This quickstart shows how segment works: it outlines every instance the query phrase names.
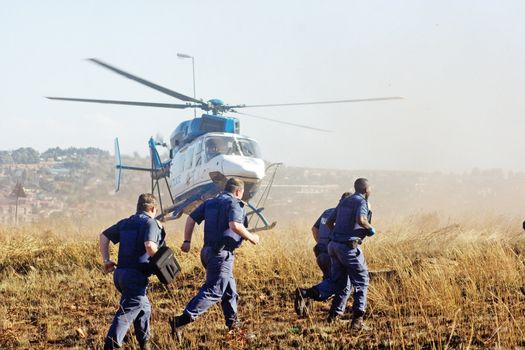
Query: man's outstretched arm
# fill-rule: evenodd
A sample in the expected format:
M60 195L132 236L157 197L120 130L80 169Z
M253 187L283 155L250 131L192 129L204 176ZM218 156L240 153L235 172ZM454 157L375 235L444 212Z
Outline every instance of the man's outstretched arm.
M114 261L110 260L109 247L109 243L110 241L108 237L102 233L101 233L99 237L99 249L102 256L103 262L103 269L105 273L108 273L114 271L117 265Z
M229 224L229 228L234 232L243 238L249 241L253 244L258 244L260 239L259 235L249 232L244 225L238 222L234 221L230 221Z
M186 221L184 233L184 241L181 247L182 252L187 252L190 250L192 237L196 222L195 221L191 216L188 216L187 220Z

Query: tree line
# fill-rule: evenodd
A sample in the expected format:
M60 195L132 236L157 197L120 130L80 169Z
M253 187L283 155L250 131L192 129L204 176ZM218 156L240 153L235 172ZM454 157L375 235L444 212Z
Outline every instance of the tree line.
M42 153L40 153L36 150L30 147L22 147L14 150L0 150L0 164L36 164L43 160L58 160L66 158L82 158L86 156L97 156L108 157L110 152L93 147L81 148L71 147L64 149L57 147L48 149Z

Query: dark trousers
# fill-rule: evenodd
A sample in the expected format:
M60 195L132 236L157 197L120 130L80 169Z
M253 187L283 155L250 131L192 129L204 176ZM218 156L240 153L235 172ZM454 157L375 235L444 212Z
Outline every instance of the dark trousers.
M150 335L150 324L151 306L146 294L148 279L142 272L136 269L117 268L114 273L114 283L118 291L122 294L119 304L119 308L114 317L113 321L106 337L104 349L112 349L121 347L125 336L131 324L133 324L136 340L141 344L148 340Z
M196 296L189 302L184 311L193 321L199 316L206 312L211 306L220 301L225 320L226 326L231 327L237 319L237 307L238 295L236 289L236 282L233 275L234 255L232 252L224 250L218 252L212 247L205 246L201 252L201 260L206 270L206 280Z
M329 278L331 270L331 261L330 257L328 253L327 244L322 243L318 243L314 248L314 253L316 257L316 261L323 274L323 280Z
M325 300L334 295L332 303L331 312L335 314L343 314L345 310L347 301L353 288L354 296L352 311L357 312L364 312L366 307L367 293L369 282L368 268L361 248L354 248L342 243L331 241L328 246L328 251L331 258L331 275L329 279L324 280L316 286L321 300Z

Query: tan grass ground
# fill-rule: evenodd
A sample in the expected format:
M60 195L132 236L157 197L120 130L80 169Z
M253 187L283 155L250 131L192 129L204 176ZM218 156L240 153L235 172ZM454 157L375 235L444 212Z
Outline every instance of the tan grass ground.
M306 227L274 230L263 234L262 245L255 247L246 244L237 252L236 273L240 298L240 316L257 338L250 343L228 336L218 306L186 328L184 344L178 345L168 337L167 316L180 312L187 301L194 295L204 278L204 272L199 262L197 245L189 255L178 254L183 270L176 283L167 289L154 278L148 293L153 306L152 328L154 345L161 349L182 348L214 349L218 348L317 349L355 348L360 349L443 349L450 348L473 349L525 347L525 297L519 291L525 272L523 264L525 245L518 221L495 217L458 224L451 222L442 224L435 214L393 222L381 229L376 237L367 240L363 246L371 271L394 270L374 275L370 285L367 323L373 330L354 334L349 331L349 315L341 322L331 326L324 321L330 303L315 303L310 319L298 319L293 310L291 295L296 286L308 286L321 278L312 253L313 242ZM58 348L99 349L118 303L118 296L110 276L101 274L96 232L79 232L71 226L41 227L34 225L16 229L6 227L0 228L0 348L43 349ZM179 248L182 233L170 230L169 245ZM136 348L136 342L130 337L127 348Z

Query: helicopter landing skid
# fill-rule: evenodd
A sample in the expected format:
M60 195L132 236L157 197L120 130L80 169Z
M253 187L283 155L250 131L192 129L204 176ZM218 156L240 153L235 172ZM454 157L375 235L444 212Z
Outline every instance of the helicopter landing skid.
M252 211L246 214L249 217L255 214L262 221L263 225L263 226L252 228L248 230L253 233L261 231L269 230L273 229L276 225L278 223L274 222L270 224L263 214L264 207L258 208L249 203L247 203L247 205Z
M277 223L275 222L270 223L263 214L264 206L268 198L276 176L278 170L282 163L272 163L266 168L267 180L263 190L256 205L249 203L245 204L252 210L247 214L249 225L252 224L252 219L256 218L254 227L247 229L252 233L261 231L270 230L274 228ZM262 226L258 226L260 222L262 222Z

